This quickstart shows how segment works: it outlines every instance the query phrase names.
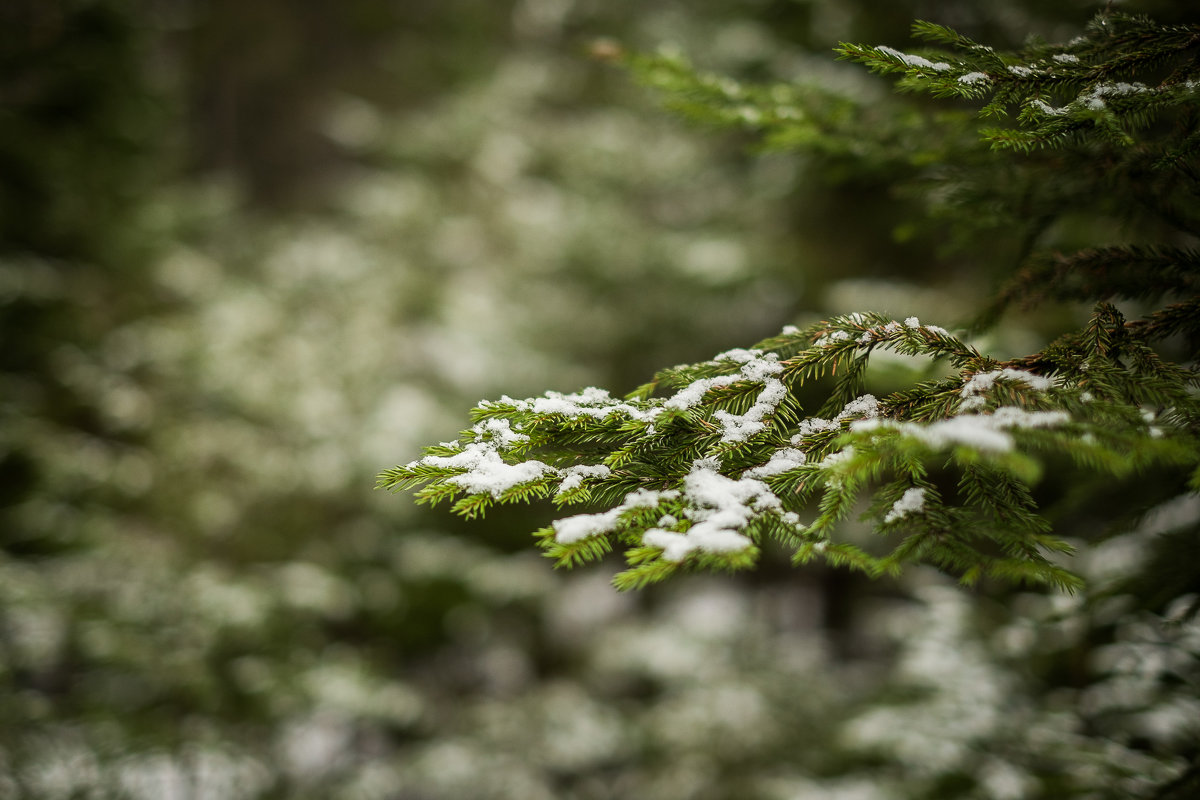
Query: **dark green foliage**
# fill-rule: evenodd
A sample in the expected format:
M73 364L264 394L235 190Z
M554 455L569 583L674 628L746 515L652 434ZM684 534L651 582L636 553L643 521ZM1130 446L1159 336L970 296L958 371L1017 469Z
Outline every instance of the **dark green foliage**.
M1200 45L1200 25L1159 25L1143 17L1106 13L1096 16L1083 36L1062 45L1035 44L1018 53L999 53L943 27L920 21L912 28L915 37L955 48L951 53L926 51L926 55L900 53L890 48L845 44L838 47L842 56L863 63L881 74L900 74L899 88L946 98L955 97L987 101L980 113L985 117L1008 118L1015 110L1018 128L983 128L983 137L995 147L1025 151L1060 145L1086 134L1108 144L1133 145L1153 137L1145 132L1167 112L1193 108L1200 88L1194 74L1195 51ZM1173 133L1172 159L1192 149L1187 137Z

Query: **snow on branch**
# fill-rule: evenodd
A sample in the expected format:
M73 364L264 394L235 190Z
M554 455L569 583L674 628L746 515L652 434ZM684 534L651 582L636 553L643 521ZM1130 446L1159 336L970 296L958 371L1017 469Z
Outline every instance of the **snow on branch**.
M1194 253L1181 244L1097 246L1071 254L1035 254L980 315L980 326L995 324L1008 305L1050 299L1096 302L1091 320L1027 357L1005 360L988 356L958 333L918 319L865 312L842 315L695 363L665 369L624 398L601 388L480 402L459 441L428 448L421 458L382 473L381 487L416 490L421 503L449 502L454 512L473 518L496 504L548 500L556 507L587 505L586 513L563 515L536 533L538 544L561 566L575 566L621 549L628 566L614 581L625 589L665 579L681 569L743 569L753 566L763 544L774 540L802 564L815 559L875 575L892 574L914 560L929 563L971 582L985 576L1075 589L1079 580L1052 559L1072 550L1038 511L1032 488L1050 465L1116 478L1151 469L1174 471L1177 483L1200 490L1200 374L1194 362L1171 355L1200 339ZM896 78L898 89L980 103L979 115L996 123L980 129L965 115L879 113L861 98L802 84L758 87L699 72L672 54L621 58L686 117L760 132L767 146L827 154L870 169L912 175L916 185L951 180L947 191L925 192L931 209L944 212L965 239L1036 211L1038 232L1097 193L1155 219L1181 243L1200 235L1193 194L1200 141L1191 119L1200 87L1194 56L1200 25L1159 26L1145 19L1106 11L1078 38L1058 45L1034 41L1015 52L999 52L935 23L916 23L913 34L934 46L913 52L888 46L840 45L840 57ZM872 382L872 358L881 351L920 358L937 370L887 395ZM868 553L843 537L844 522L856 514L869 521L892 550ZM1173 302L1132 321L1108 301L1114 297ZM1014 201L992 186L1013 171L1030 190ZM1058 148L1061 158L1028 160L1013 153ZM982 215L963 198L981 198L996 210Z
M455 510L473 517L494 503L546 498L560 505L599 503L605 510L561 517L537 535L547 554L566 566L597 558L615 547L624 547L630 567L617 578L618 586L639 586L687 567L741 569L752 565L767 538L794 548L800 561L817 557L874 574L890 571L920 549L907 542L962 524L979 525L1007 551L1026 554L1026 567L997 566L989 555L956 545L950 562L967 574L982 569L1070 587L1070 577L1038 554L1059 545L1036 527L1027 527L1028 515L1001 514L1015 482L1034 480L1039 471L1029 466L1039 450L1073 449L1080 460L1102 468L1118 461L1114 451L1122 447L1088 417L1092 393L1055 376L992 361L947 329L911 317L898 321L877 314L859 313L834 318L802 330L791 326L751 348L727 350L708 361L665 369L651 385L624 399L592 386L577 393L481 402L475 412L479 421L458 442L431 448L424 457L384 473L380 484L393 489L420 486L421 501L455 500ZM947 359L958 367L957 377L882 397L863 391L865 365L877 349ZM891 554L872 556L830 537L853 507L890 485L895 499L871 513L878 527L902 536ZM923 483L927 463L946 450L963 466L989 464L969 494L947 502ZM837 404L827 417L806 409L798 394L803 385L835 378ZM1144 427L1146 438L1161 441L1167 420L1157 417Z

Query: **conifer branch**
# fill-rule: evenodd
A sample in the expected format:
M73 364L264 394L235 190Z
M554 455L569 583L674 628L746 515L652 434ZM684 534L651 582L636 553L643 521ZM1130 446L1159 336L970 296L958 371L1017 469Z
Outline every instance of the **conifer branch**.
M688 569L742 570L754 565L766 540L783 543L797 565L819 560L874 576L891 575L914 561L932 564L971 584L983 578L1040 583L1072 592L1080 581L1058 561L1073 549L1037 505L1034 489L1050 468L1072 467L1089 486L1154 468L1200 488L1200 384L1195 360L1200 334L1200 259L1193 241L1106 243L1071 251L1038 252L1038 240L1073 202L1130 208L1178 231L1193 231L1197 178L1200 26L1160 26L1138 17L1105 13L1074 41L1001 53L935 23L918 22L913 34L937 47L907 53L887 46L839 45L839 56L898 79L897 88L980 104L979 116L995 121L969 138L965 117L891 114L881 126L866 125L873 110L850 98L810 85L753 87L701 72L677 55L621 56L639 79L664 93L677 112L706 123L755 130L767 144L851 158L861 165L900 164L923 181L952 180L947 208L960 234L977 230L972 203L986 198L1000 209L987 225L1017 224L1030 235L1024 267L997 294L982 316L993 324L1009 308L1060 300L1095 303L1089 322L1025 358L996 359L944 327L866 312L837 316L800 330L791 326L747 349L731 349L707 361L665 369L622 399L600 389L480 403L460 440L427 449L423 457L380 475L382 488L417 491L420 502L450 502L455 513L477 517L492 505L550 498L558 508L585 506L593 511L561 517L535 537L558 566L577 566L621 550L628 566L614 581L621 588L638 588ZM870 393L872 356L884 350L943 364L948 373L878 397ZM924 135L940 142L930 152L957 158L958 171L921 171L907 146ZM841 535L846 519L866 519L888 546L871 553ZM1110 301L1173 302L1131 321ZM1016 169L1022 177L1007 194L995 187L995 178Z
M1158 300L1167 295L1200 293L1200 252L1190 249L1167 246L1124 245L1101 248L1092 248L1069 254L1055 253L1040 254L1032 259L998 295L988 312L997 316L1013 304L1028 310L1047 300L1070 301L1119 298L1124 299Z

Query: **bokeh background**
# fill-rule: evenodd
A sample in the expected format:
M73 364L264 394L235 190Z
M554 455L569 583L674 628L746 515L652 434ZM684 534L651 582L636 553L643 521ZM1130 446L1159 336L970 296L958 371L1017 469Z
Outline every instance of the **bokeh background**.
M1162 673L1072 655L1088 635L1065 621L1082 600L1013 589L1003 604L971 598L931 571L884 583L770 560L754 575L699 577L627 596L610 589L611 564L563 575L535 553L528 534L549 519L549 508L508 509L471 524L374 490L376 473L458 433L479 398L598 386L628 392L662 366L701 359L830 313L871 309L951 324L990 287L977 260L916 231L887 171L858 173L804 154L756 153L748 135L693 128L662 110L655 96L591 52L601 37L636 51L675 47L704 68L751 80L814 80L887 103L891 87L831 55L839 39L906 46L913 18L940 21L996 45L1073 35L1094 10L1092 3L822 0L5 0L0 6L0 798L250 799L837 798L1053 796L1054 779L1035 766L1061 749L1071 785L1104 784L1115 762L1136 786L1171 771L1167 751L1200 705L1162 686ZM1081 739L1075 686L1111 680L1123 687L1089 699L1115 731L1137 728L1139 741ZM1170 521L1159 517L1079 566L1097 579ZM1160 635L1135 615L1112 612L1103 624L1130 626L1129 642ZM1034 326L1006 330L1012 348L1040 340ZM1138 8L1167 17L1180 10L1166 2Z

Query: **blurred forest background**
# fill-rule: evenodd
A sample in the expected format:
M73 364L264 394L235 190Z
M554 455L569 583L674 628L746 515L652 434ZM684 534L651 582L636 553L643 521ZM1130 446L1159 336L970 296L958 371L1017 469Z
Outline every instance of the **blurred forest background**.
M772 565L747 576L698 578L628 596L613 592L606 568L559 574L530 546L547 510L507 509L471 525L374 490L375 473L466 427L465 410L481 398L598 386L628 392L662 366L701 359L827 314L869 309L951 325L995 283L969 251L949 252L932 232L916 226L890 175L792 154L755 153L751 138L691 128L657 106L654 95L590 52L598 37L635 49L677 48L704 68L751 80L816 80L886 102L892 87L830 54L839 39L906 47L913 18L932 19L996 46L1073 36L1097 8L1083 1L761 0L4 0L0 15L0 798L448 798L838 798L1054 796L1054 780L1031 766L1030 751L1052 760L1056 741L1078 753L1073 786L1107 782L1097 764L1119 765L1135 788L1179 766L1156 755L1200 709L1145 673L1143 717L1100 716L1100 738L1082 740L1066 688L1121 670L1083 657L1086 634L1062 621L1083 599L1011 589L1004 603L981 601L929 571L875 585L853 575ZM1007 327L994 346L1020 351L1043 334L1036 321ZM1126 539L1082 567L1094 580L1131 545ZM1169 22L1188 4L1162 1L1133 8ZM1136 614L1105 621L1149 637Z

